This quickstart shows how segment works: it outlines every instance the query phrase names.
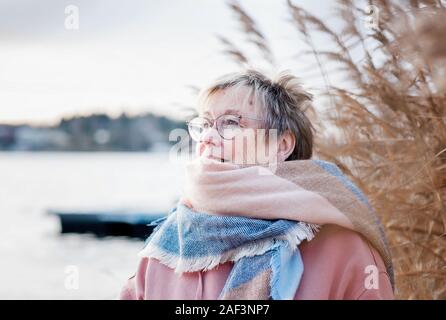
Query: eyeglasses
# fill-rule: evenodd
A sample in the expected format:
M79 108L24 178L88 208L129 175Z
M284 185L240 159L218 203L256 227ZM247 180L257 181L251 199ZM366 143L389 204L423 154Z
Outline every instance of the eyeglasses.
M197 117L188 122L187 121L188 129L189 133L192 139L199 142L203 134L209 129L216 125L216 129L219 134L222 138L227 140L231 140L239 133L242 128L240 122L242 118L251 119L251 120L264 121L260 119L247 117L239 115L224 114L213 120L209 119L205 117Z

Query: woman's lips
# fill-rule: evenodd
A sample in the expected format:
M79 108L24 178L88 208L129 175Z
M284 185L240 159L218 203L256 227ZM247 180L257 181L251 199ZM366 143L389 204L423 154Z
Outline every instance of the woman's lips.
M211 159L221 162L226 162L227 160L222 157L216 156L215 154L217 153L218 155L218 152L214 152L215 149L214 148L210 148L203 144L199 146L199 156L205 157Z
M204 155L204 157L220 162L225 162L227 161L223 158L219 158L211 155Z
M222 158L210 157L208 158L210 158L220 162L226 162L226 160Z

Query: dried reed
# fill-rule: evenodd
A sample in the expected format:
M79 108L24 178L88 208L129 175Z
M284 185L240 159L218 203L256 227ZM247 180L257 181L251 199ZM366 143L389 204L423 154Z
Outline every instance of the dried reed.
M361 187L371 200L383 223L391 246L396 276L396 296L400 299L446 299L446 79L446 15L445 2L440 0L422 1L413 0L403 2L379 0L367 2L361 7L351 0L337 0L335 14L344 27L340 30L333 30L321 19L288 0L287 5L292 22L311 56L326 86L323 94L330 98L323 109L314 108L308 111L318 129L316 140L316 156L336 163ZM228 3L242 26L242 30L263 54L266 61L274 64L274 56L265 36L247 12L236 2ZM244 66L251 63L248 57L229 40L221 36L230 57ZM332 42L331 50L318 49L314 36L320 33ZM329 83L334 76L342 75L349 79L348 84L334 86ZM364 27L364 17L373 12L377 21L369 21L372 29ZM336 67L336 71L326 72L327 63ZM336 132L326 129L335 126Z

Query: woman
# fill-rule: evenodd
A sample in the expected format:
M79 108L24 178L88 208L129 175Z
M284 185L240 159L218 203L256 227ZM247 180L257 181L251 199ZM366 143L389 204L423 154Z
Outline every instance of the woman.
M187 181L182 198L174 211L161 221L149 238L140 254L141 259L136 274L128 280L121 293L121 299L393 299L391 259L381 225L364 195L331 163L311 159L313 142L312 125L302 110L311 102L311 95L303 90L294 76L282 72L274 81L257 71L249 70L245 72L224 76L201 92L200 117L189 122L189 131L193 139L197 141L197 158L187 166Z

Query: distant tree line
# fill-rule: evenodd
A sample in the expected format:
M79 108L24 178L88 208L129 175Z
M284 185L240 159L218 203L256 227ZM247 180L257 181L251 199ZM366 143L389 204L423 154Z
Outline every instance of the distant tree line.
M131 117L122 113L117 119L104 114L95 114L88 116L79 116L62 119L59 124L52 126L12 125L0 124L0 150L7 151L107 151L152 151L168 149L173 142L169 142L169 133L174 129L179 128L186 129L185 123L162 116L148 113Z

